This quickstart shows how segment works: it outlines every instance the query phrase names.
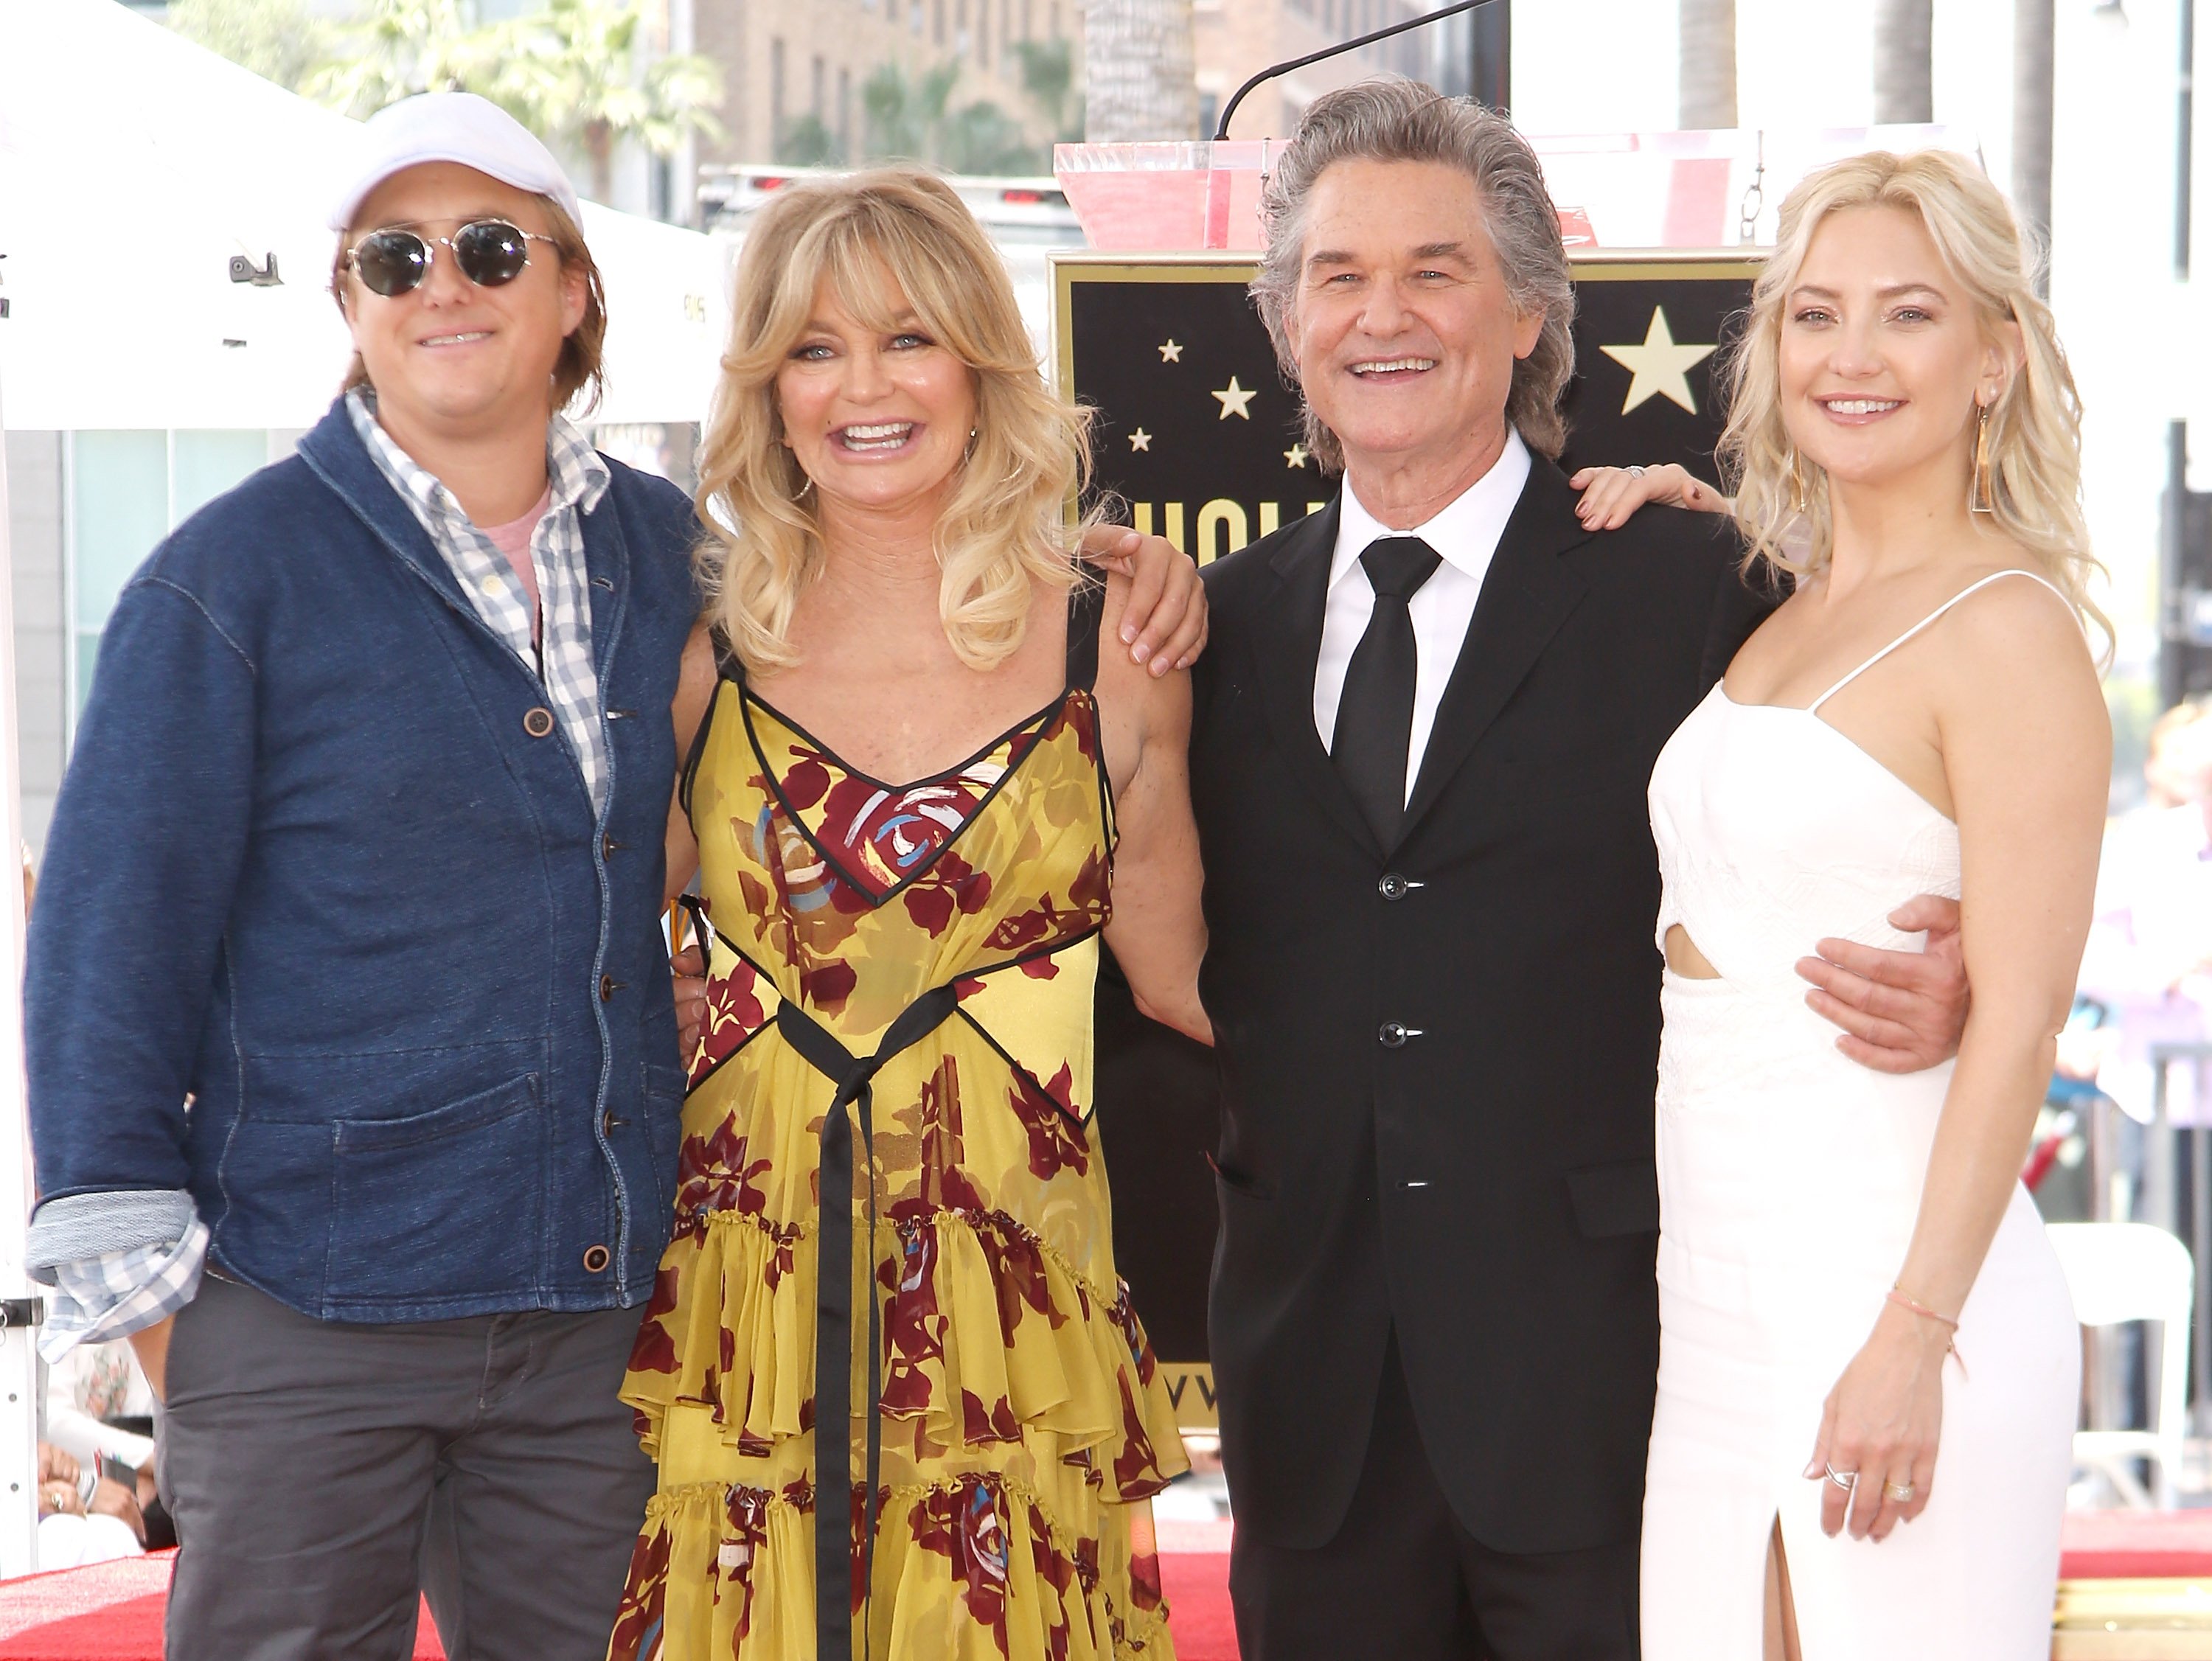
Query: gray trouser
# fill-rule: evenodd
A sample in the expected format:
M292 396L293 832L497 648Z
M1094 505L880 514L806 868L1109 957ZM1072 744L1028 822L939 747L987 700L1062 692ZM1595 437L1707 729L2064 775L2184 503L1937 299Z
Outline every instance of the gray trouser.
M210 1275L178 1318L169 1352L160 1476L182 1543L166 1616L167 1661L404 1661L412 1653L420 1594L428 1594L442 1641L453 1661L602 1661L653 1476L617 1393L639 1321L638 1312L527 1312L413 1324L353 1325L311 1319L243 1285Z

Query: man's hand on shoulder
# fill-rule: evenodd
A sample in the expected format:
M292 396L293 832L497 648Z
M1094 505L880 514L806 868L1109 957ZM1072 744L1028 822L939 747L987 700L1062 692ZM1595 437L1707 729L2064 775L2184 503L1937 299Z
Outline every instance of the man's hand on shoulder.
M1876 1071L1903 1074L1933 1068L1957 1052L1971 999L1960 938L1960 906L1956 900L1924 894L1908 901L1887 918L1892 926L1906 932L1926 931L1925 945L1920 952L1892 951L1831 937L1816 943L1816 955L1800 960L1796 971L1814 986L1806 1001L1814 1011L1843 1030L1837 1046L1850 1058Z
M1121 612L1118 633L1133 663L1147 666L1154 676L1191 666L1205 648L1207 634L1207 603L1196 563L1161 536L1144 536L1123 526L1095 525L1085 534L1081 549L1084 561L1101 571L1129 579L1128 597Z

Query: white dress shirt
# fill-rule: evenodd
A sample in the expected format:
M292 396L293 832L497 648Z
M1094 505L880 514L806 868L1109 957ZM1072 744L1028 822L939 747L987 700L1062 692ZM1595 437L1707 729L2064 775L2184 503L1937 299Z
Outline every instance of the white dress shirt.
M1331 746L1347 669L1372 617L1375 596L1359 558L1374 541L1392 536L1418 536L1437 552L1442 562L1407 603L1418 651L1415 696L1406 778L1409 802L1437 711L1468 630L1487 570L1529 475L1531 457L1516 431L1508 427L1505 447L1487 472L1426 523L1401 531L1383 525L1362 505L1347 474L1342 492L1339 532L1331 564L1313 695L1316 725L1325 749Z

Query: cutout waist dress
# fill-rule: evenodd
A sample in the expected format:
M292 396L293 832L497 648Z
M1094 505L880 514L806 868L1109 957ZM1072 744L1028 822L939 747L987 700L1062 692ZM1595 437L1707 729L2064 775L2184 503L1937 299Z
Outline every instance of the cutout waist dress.
M2027 1661L2045 1657L2077 1388L2078 1340L2064 1284L2031 1199L2017 1186L1963 1312L1956 1344L1972 1372L1945 1367L1942 1435L1928 1509L1880 1544L1820 1532L1820 1482L1804 1479L1829 1391L1866 1340L1906 1258L1953 1066L1898 1076L1861 1068L1836 1048L1837 1030L1808 1009L1794 965L1826 936L1906 950L1921 943L1891 928L1887 915L1917 894L1960 894L1958 827L1819 714L1826 700L1981 587L1976 583L1805 708L1739 705L1717 685L1661 752L1649 798L1664 888L1657 938L1678 923L1719 974L1711 980L1664 973L1656 1131L1661 1197L1661 1367L1646 1495L1642 1605L1645 1661L1760 1661L1767 1541L1779 1523L1806 1661Z

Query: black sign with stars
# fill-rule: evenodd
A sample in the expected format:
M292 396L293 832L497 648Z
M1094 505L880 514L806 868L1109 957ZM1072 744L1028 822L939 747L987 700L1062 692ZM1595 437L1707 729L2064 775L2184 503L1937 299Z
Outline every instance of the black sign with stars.
M1564 467L1676 462L1710 482L1717 478L1714 452L1725 421L1716 376L1749 304L1751 286L1759 268L1757 259L1674 258L1643 252L1630 258L1589 255L1574 261L1577 308L1574 330L1577 371L1563 404L1569 428Z
M1301 446L1298 406L1245 288L1255 270L1249 256L1076 256L1054 259L1059 385L1096 410L1097 485L1122 499L1129 521L1206 561L1243 546L1325 501L1336 488ZM1646 254L1586 255L1577 259L1577 373L1565 401L1570 439L1563 465L1680 463L1710 480L1721 422L1713 378L1731 317L1747 307L1756 260Z
M1285 386L1265 330L1245 291L1255 269L1249 255L1055 257L1055 371L1060 386L1095 409L1096 484L1121 499L1126 519L1206 561L1234 550L1325 503L1337 486L1302 448L1297 396ZM1207 1156L1217 1141L1217 1082L1210 1051L1138 1015L1109 955L1097 1007L1095 1093L1114 1179L1116 1262L1151 1336L1183 1426L1210 1428L1215 1418L1206 1353L1206 1299L1217 1213ZM1563 465L1680 463L1711 481L1722 423L1713 376L1732 318L1747 308L1756 259L1644 253L1577 258L1577 373L1565 401L1570 435Z

